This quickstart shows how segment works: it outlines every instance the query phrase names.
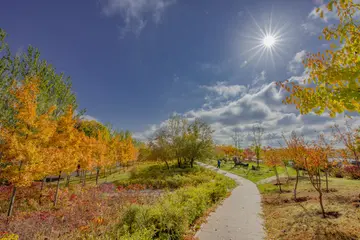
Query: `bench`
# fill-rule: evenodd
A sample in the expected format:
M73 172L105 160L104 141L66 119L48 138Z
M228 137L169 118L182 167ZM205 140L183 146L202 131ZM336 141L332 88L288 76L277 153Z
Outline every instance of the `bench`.
M239 166L246 167L246 168L250 165L248 163L244 163L240 161L237 159L235 160L234 161L234 167Z

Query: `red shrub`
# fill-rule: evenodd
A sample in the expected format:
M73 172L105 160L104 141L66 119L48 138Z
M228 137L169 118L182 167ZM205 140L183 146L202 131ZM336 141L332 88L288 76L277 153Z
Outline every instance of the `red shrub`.
M142 190L144 190L148 187L144 184L132 184L126 187L127 190L133 190L137 191Z
M351 166L346 166L344 167L344 171L346 175L353 179L360 179L360 167L358 166L353 166L349 165Z
M115 190L115 185L111 183L104 183L100 185L98 186L100 187L98 187L101 192L108 193L113 193Z

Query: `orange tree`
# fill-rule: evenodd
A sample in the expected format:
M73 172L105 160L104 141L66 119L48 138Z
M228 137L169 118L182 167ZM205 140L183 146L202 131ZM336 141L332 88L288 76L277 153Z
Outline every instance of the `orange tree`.
M276 167L283 166L283 161L281 160L280 153L282 153L277 150L279 149L274 149L270 147L265 147L267 148L263 148L263 152L265 161L265 164L270 167L273 167L276 176L277 182L280 192L282 192L280 178L279 180L279 175Z
M318 192L319 196L319 201L321 209L322 214L324 218L326 217L323 202L323 197L321 175L321 170L325 168L327 164L327 151L321 145L321 143L313 141L312 146L306 149L306 155L304 163L306 168L308 171L309 178L311 183L316 191Z
M255 153L249 148L247 148L243 151L244 159L249 159L247 160L251 161L255 155Z
M38 86L39 80L34 78L30 79L26 79L19 84L13 84L12 89L10 93L13 97L10 105L14 111L14 123L2 128L0 132L1 145L1 163L6 166L0 173L2 178L7 179L13 186L13 190L8 211L8 216L12 215L13 205L15 198L17 187L25 187L30 185L35 180L44 178L50 171L48 162L48 158L54 154L53 150L50 145L52 136L56 130L56 123L51 117L52 112L56 108L52 107L44 114L40 115L37 114L37 97L39 93Z
M287 166L288 166L290 161L291 161L291 157L289 155L289 151L285 148L279 148L281 149L277 149L279 158L280 158L283 163L284 168L287 176L287 183L290 179L290 177Z
M304 61L304 65L309 73L304 85L291 83L290 87L287 83L277 83L287 90L291 94L283 102L287 104L295 104L302 114L306 114L313 111L317 114L321 114L327 110L332 118L337 114L345 111L360 112L360 83L359 79L360 73L360 30L359 19L353 17L360 13L360 4L356 3L352 0L330 0L327 5L328 11L336 11L340 22L332 27L325 27L320 38L331 42L330 48L321 53L309 54ZM321 18L325 14L319 9L318 9Z
M220 153L221 151L223 156L224 155L226 159L230 159L232 155L233 156L239 156L241 153L241 151L233 146L231 145L218 145L220 146L216 146L216 148Z
M290 159L293 163L293 167L295 168L296 172L296 179L294 187L294 200L298 199L297 198L297 188L299 180L299 173L300 169L303 169L305 165L304 164L306 148L306 145L303 137L299 136L293 131L289 137L288 138L284 135L283 134L283 138L286 144L285 153L288 159Z

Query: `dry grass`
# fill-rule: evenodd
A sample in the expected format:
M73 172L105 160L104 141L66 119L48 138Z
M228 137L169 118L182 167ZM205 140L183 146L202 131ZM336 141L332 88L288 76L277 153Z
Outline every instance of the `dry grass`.
M294 202L292 188L293 190L294 180L282 186L285 191L284 193L279 193L278 188L274 183L259 185L259 188L262 193L263 199L263 208L265 221L265 225L267 232L267 239L285 239L298 240L316 239L351 240L360 239L360 181L343 179L330 178L329 184L330 192L324 192L324 198L325 210L327 213L327 217L323 218L320 213L320 208L318 200L318 194L313 188L306 177L302 177L299 184L298 191L298 197L300 201ZM325 181L323 185L325 188Z

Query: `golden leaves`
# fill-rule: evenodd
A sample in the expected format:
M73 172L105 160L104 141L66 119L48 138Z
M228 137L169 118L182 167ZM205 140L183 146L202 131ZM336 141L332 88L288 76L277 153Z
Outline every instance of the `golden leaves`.
M113 166L116 162L134 160L136 152L130 135L121 140L118 136L111 136L107 128L98 129L96 136L86 136L84 131L79 131L76 127L77 122L75 118L73 109L70 106L63 115L58 119L54 119L52 114L56 107L52 106L43 114L37 115L39 89L38 91L39 80L35 78L28 78L18 84L13 84L11 92L14 98L12 105L15 111L14 117L16 124L5 128L3 127L0 132L0 139L4 142L0 146L0 150L2 154L0 162L6 166L0 173L2 178L6 179L17 186L28 186L35 180L41 179L48 175L63 172L68 173L76 170L76 166L81 163L82 168L90 170L94 167L98 167Z

